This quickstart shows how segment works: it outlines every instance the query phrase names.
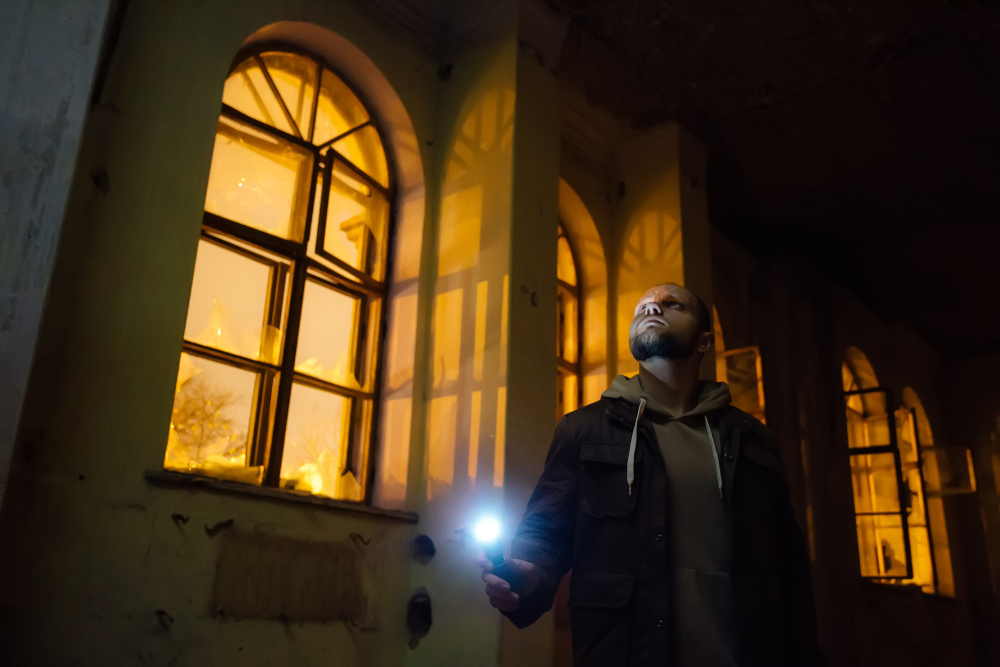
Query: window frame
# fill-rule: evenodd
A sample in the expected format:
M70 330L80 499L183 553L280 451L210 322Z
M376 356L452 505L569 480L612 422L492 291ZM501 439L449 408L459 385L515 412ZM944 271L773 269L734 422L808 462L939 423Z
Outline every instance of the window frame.
M846 403L851 396L861 396L867 394L882 394L885 402L886 410L885 414L889 439L889 444L864 447L851 447L849 432L847 449L848 463L855 456L873 455L889 453L893 455L895 476L899 508L899 512L858 512L852 497L852 506L856 525L858 516L886 516L899 515L900 525L906 559L906 577L891 577L884 575L861 575L862 579L879 582L891 583L912 580L914 575L908 516L910 504L907 499L905 482L902 472L901 454L899 448L896 421L896 410L890 408L893 404L891 390L886 387L878 387L862 388L843 391L845 402L845 412L852 409ZM858 380L853 370L849 368L856 386ZM929 522L926 528L930 539ZM919 464L920 456L918 443L917 448ZM932 575L936 582L936 572ZM921 484L923 482L921 470ZM924 509L926 514L926 502Z
M557 348L557 376L573 375L577 377L576 405L578 409L583 407L583 327L584 321L582 291L582 277L576 251L564 224L559 220L557 227L557 270L558 268L558 238L564 238L567 244L573 264L577 284L573 286L558 278L558 269L557 273L557 316L562 315L559 311L558 299L560 290L565 291L576 300L576 319L577 347L576 362L569 362L561 355L561 350ZM562 344L561 330L557 330L557 341ZM557 319L557 327L562 325Z
M312 162L301 240L287 239L204 210L199 241L213 242L254 260L275 265L268 288L266 324L284 321L279 361L272 364L183 339L181 353L252 371L258 374L251 409L251 433L247 434L246 467L263 466L261 478L255 485L286 491L281 485L281 470L292 391L296 383L350 399L350 409L343 419L349 419L344 467L339 474L352 473L361 485L361 499L344 501L370 505L378 457L378 435L388 318L397 216L396 166L390 145L370 102L341 72L316 53L282 41L268 41L241 48L234 57L224 81L247 60L255 59L294 134L289 133L222 103L219 115L289 143L311 154ZM355 369L369 357L360 385L371 375L371 392L344 386L295 370L296 357L306 285L311 281L356 299L360 310L352 327L351 356ZM323 74L326 69L353 93L368 115L368 120L318 145L302 137L261 56L272 51L307 58L317 64L307 137L314 134ZM355 179L383 195L387 205L381 282L373 277L375 261L367 251L360 269L351 266L323 248L334 163L339 162ZM385 157L388 186L383 186L332 147L336 142L369 126L375 129ZM379 302L377 337L370 340L370 309ZM371 401L368 437L364 438L364 401ZM322 187L317 230L313 230L317 189ZM354 279L342 276L310 255L314 253ZM279 262L257 253L255 249L278 256ZM317 235L314 252L309 248L312 231ZM361 351L372 345L369 356Z
M936 595L938 590L938 576L930 514L927 501L928 495L924 471L924 447L921 443L920 438L918 417L916 408L903 405L896 412L905 412L909 417L916 457L915 465L920 477L920 488L922 496L921 503L922 504L924 525L927 535L929 561L930 559L931 584ZM907 535L909 532L909 523L907 523Z

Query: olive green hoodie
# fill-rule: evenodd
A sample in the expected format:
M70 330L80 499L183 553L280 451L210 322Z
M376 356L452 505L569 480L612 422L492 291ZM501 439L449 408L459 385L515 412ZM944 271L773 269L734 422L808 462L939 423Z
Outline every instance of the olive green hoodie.
M603 397L620 398L640 407L631 443L635 449L639 418L651 421L666 470L668 502L668 551L673 573L671 601L671 664L684 666L731 667L737 665L736 625L730 576L731 530L722 491L722 477L719 462L721 442L713 413L731 403L729 388L725 383L705 382L701 385L697 405L685 414L673 415L643 390L640 377L617 376ZM634 450L629 457L628 481L633 481Z

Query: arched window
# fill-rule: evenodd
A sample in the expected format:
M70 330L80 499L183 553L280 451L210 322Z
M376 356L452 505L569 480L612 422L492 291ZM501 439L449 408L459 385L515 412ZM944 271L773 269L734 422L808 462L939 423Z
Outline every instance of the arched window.
M561 224L558 229L557 281L557 418L579 408L582 401L582 385L581 348L580 333L582 329L582 316L578 266L571 244Z
M342 499L363 500L365 495L379 369L393 183L378 127L351 88L318 58L297 51L273 49L245 53L226 80L208 185L165 460L168 469L304 491Z
M863 353L856 348L849 348L842 366L842 378L846 401L849 452L861 573L863 577L887 583L921 586L927 592L935 591L935 576L921 463L921 450L914 411L907 408L894 410L890 419L889 408L893 404L890 390L879 386L873 368Z
M715 335L716 380L728 384L734 406L752 415L763 423L766 423L763 383L762 364L759 347L753 346L744 347L728 350L725 346L723 332L717 309L713 304L712 312L713 318L713 331Z

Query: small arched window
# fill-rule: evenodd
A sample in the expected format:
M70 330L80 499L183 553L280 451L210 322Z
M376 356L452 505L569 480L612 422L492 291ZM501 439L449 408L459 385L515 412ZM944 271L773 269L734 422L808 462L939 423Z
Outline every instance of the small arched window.
M582 402L582 381L581 344L580 335L582 328L581 296L578 266L573 249L562 225L558 226L557 277L557 419L579 408Z
M713 304L712 310L713 322L713 331L715 335L716 380L728 384L734 406L752 415L760 421L766 423L762 362L759 348L755 346L727 349L724 342L724 334L717 309Z
M355 92L320 59L300 52L273 48L245 53L226 80L208 184L165 459L167 469L298 490L343 499L364 500L379 373L393 184L379 129Z
M887 583L921 586L927 592L935 591L935 573L921 462L922 451L915 411L902 407L889 413L894 401L888 388L880 387L873 369L866 356L856 348L849 348L842 366L843 389L845 394L849 452L861 573L863 577Z

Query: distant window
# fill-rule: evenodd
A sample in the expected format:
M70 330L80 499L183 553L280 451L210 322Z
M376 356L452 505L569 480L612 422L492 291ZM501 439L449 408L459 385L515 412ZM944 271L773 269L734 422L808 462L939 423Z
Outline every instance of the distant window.
M851 348L842 366L843 389L845 393L849 453L861 573L863 577L885 583L920 586L925 592L936 592L935 553L940 558L947 549L947 539L943 529L943 515L931 521L924 478L925 447L921 442L921 434L929 436L929 426L919 423L916 408L900 407L889 414L889 406L893 405L891 391L879 386L873 370L865 355L855 348ZM951 594L950 556L947 563L940 563L937 572L943 574L943 566L947 568L945 590ZM933 522L940 525L940 539L932 545L930 528Z
M713 306L713 331L715 335L716 377L717 381L727 383L730 389L733 405L738 408L752 415L762 422L766 423L763 383L762 363L759 348L754 346L726 350L723 333L717 309Z
M227 77L213 155L164 464L169 469L355 500L364 500L379 369L392 184L379 130L352 89L316 57L267 49L244 58Z
M557 274L557 418L579 408L582 401L582 374L580 333L582 328L581 298L578 267L572 247L561 224L558 230Z

